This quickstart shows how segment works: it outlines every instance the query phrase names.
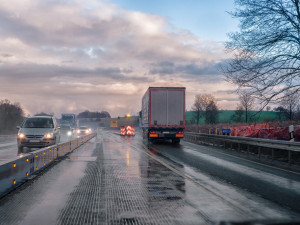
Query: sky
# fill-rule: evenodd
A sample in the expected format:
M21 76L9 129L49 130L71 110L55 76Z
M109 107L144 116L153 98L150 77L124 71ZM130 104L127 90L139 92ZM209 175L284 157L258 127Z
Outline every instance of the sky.
M233 0L188 0L184 1L174 0L154 0L150 1L122 0L0 0L0 99L7 99L13 102L19 102L27 114L33 115L39 112L53 113L59 118L61 113L78 113L85 110L94 111L107 111L114 117L128 114L137 115L140 110L142 97L149 86L171 86L186 87L186 109L190 110L196 94L212 94L217 98L219 109L235 109L238 102L237 96L232 92L237 88L225 81L219 67L232 57L224 51L224 44L228 39L227 34L238 30L238 23L226 12L234 9Z

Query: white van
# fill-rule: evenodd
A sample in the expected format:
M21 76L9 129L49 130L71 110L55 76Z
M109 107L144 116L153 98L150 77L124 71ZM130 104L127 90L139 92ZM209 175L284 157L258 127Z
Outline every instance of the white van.
M60 131L56 119L52 116L34 116L32 117L28 117L24 122L22 126L16 126L19 130L17 138L18 148L18 152L22 154L23 147L36 148L44 147L53 145L60 142Z

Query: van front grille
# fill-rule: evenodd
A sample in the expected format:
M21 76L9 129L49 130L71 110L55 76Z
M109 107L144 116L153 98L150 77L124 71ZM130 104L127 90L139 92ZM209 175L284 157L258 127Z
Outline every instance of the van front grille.
M34 139L38 139L43 138L43 135L26 135L27 138Z

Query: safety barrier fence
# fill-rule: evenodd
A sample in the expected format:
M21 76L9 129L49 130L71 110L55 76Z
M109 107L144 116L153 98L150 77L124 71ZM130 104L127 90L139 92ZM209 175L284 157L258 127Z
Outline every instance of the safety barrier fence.
M294 162L299 159L300 153L300 142L294 142L274 140L255 138L251 138L235 136L218 135L208 134L203 134L188 132L186 132L184 140L195 143L200 144L211 145L213 146L226 148L235 149L239 151L246 151L247 154L254 153L260 158L262 154L267 155L273 160L279 157L285 156L289 164ZM296 155L297 157L292 158Z
M62 157L69 153L91 139L97 135L94 133L84 136L80 137L71 141L47 147L31 152L27 154L20 155L13 159L8 161L0 162L0 197L2 197L9 192L17 187L23 183L32 175L43 169L51 164L57 159Z

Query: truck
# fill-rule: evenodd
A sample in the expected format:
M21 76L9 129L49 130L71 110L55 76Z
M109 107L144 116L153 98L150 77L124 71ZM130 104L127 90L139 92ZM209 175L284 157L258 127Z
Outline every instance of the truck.
M75 128L77 126L76 119L76 115L74 114L62 114L61 117L60 121L60 125L68 125L72 127L73 128Z
M173 144L177 144L181 141L179 140L184 137L185 119L185 87L149 87L144 95L142 99L142 109L140 113L141 120L141 125L143 132L143 137L151 141L160 139L167 140L171 140Z

